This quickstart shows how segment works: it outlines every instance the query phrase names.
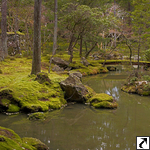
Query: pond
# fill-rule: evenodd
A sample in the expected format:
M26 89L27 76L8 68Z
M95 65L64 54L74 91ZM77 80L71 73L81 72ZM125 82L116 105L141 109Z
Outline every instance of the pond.
M51 150L118 150L132 150L136 149L136 136L150 136L150 118L149 120L150 112L150 97L144 97L137 95L125 93L120 90L120 88L124 82L127 76L123 73L119 72L113 72L108 74L102 74L83 78L83 83L88 85L94 89L98 93L105 92L105 93L113 95L117 101L119 105L118 109L113 110L99 109L94 109L88 106L82 104L78 104L70 105L63 109L50 112L46 120L42 121L29 121L26 115L22 114L10 116L0 114L0 126L6 127L14 130L19 136L24 137L34 137L39 139L43 142L48 145Z

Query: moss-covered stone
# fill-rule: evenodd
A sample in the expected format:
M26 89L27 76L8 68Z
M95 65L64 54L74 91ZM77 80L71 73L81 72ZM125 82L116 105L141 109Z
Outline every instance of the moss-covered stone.
M117 101L116 103L114 99L112 96L111 96L107 94L103 93L98 93L100 94L96 94L91 98L86 102L88 102L93 106L96 108L106 108L113 109L118 107Z
M104 102L92 103L92 107L93 106L96 108L104 108L113 109L118 107L118 104L116 102L112 103L107 101L102 101Z
M0 149L3 150L25 150L23 149L30 150L48 150L48 147L43 143L39 140L34 138L25 138L21 139L13 130L6 128L0 126Z
M38 113L29 114L29 120L40 120L38 119L43 120L46 118L46 115L42 112L36 112Z
M10 104L7 110L7 112L12 113L19 112L20 111L20 107L16 106L18 105Z
M97 93L93 90L93 89L86 85L84 85L88 91L88 93L84 96L87 102L88 102L89 99Z
M48 147L43 143L39 140L35 138L24 137L22 140L24 143L28 143L28 144L33 146L34 147L38 150L48 150Z
M133 85L133 83L127 84L121 87L121 90L128 93L134 93L145 96L149 96L150 94L150 83L146 81L136 81L136 83L135 81Z
M89 100L91 103L96 102L100 102L104 101L113 102L113 97L107 94L103 93L98 93L100 94L96 94L90 99Z

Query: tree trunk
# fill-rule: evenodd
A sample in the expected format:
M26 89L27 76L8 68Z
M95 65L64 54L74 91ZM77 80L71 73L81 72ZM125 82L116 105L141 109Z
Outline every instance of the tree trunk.
M82 34L80 37L80 53L79 54L81 58L82 56L82 43L83 39L82 38Z
M94 49L97 44L97 42L95 42L95 43L91 49L86 53L85 58L87 58L92 50Z
M33 49L33 54L32 65L32 69L31 74L38 74L36 73L41 72L41 6L42 0L35 0L34 7L34 34Z
M138 51L138 71L139 69L139 58L140 52L141 42L141 38L139 34L139 38Z
M2 4L1 11L2 15L1 26L1 41L0 56L0 61L4 60L4 58L8 56L7 43L7 0L2 0Z
M56 52L57 46L57 6L58 8L57 4L57 0L55 0L55 4L54 17L55 21L54 22L54 33L53 46L53 56Z
M71 53L72 46L74 41L74 34L72 34L69 45L68 50L68 55L72 54Z

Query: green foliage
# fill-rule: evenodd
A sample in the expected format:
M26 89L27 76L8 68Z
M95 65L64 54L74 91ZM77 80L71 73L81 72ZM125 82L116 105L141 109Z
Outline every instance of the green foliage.
M141 78L143 78L143 80L148 81L150 82L150 76L149 75L145 75Z
M145 51L145 57L147 61L150 61L150 49L149 49Z
M136 77L132 77L130 80L130 84L136 83L134 82L139 80L138 79L137 77Z

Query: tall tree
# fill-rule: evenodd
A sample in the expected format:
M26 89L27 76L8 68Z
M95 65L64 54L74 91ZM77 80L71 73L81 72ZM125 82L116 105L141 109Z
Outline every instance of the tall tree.
M34 7L34 34L33 49L33 54L32 65L32 69L31 74L38 74L36 73L41 72L41 6L42 0L35 0Z
M54 55L57 48L57 0L54 0L55 2L54 17L54 33L53 46L53 55Z
M149 30L150 22L149 20L150 16L150 5L149 0L135 0L137 1L133 1L134 9L134 11L132 13L132 24L134 35L136 36L137 46L138 62L138 70L139 68L139 59L141 47L146 40L147 42L149 36L150 28Z
M7 30L7 0L2 0L2 5L1 10L2 14L1 27L1 45L2 45L0 49L0 61L4 60L5 56L6 58L8 54L7 45L7 32L6 34Z
M52 55L50 59L50 63L48 72L50 73L50 70L53 57L56 53L57 45L57 21L58 23L57 14L57 9L58 7L57 0L54 0L54 6L55 4L54 11L54 33L53 44L53 48Z

